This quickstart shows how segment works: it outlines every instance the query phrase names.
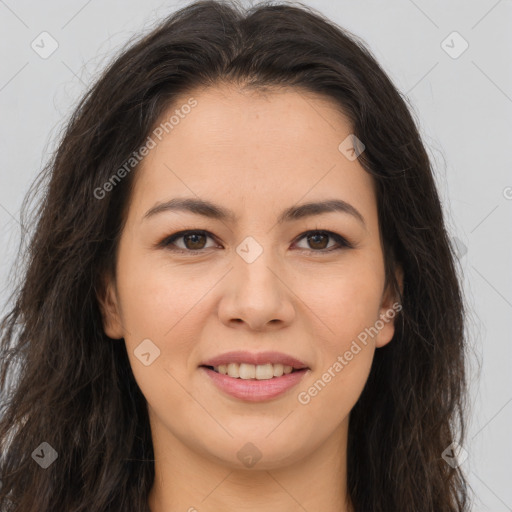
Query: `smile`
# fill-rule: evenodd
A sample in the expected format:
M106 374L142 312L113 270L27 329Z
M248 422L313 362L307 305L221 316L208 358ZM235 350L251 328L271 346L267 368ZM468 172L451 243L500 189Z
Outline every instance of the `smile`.
M261 365L256 365L248 363L228 363L230 364L210 367L214 371L223 375L227 375L232 378L237 378L247 380L251 379L262 380L266 380L282 376L284 374L289 374L298 370L289 365L284 365L279 363L273 364L270 363Z
M236 370L240 376L231 377L230 375L221 373L213 367L209 366L200 366L199 370L206 375L209 381L223 394L243 401L252 402L264 402L279 397L299 384L304 377L312 371L308 368L294 369L289 366L286 369L288 373L284 373L285 368L280 369L278 365L246 365L254 369L247 369L247 374L243 363L239 365L235 363L231 367L233 374ZM257 366L264 368L259 371L260 378L254 377L247 377L247 375L256 375ZM270 371L269 367L278 374L281 373L281 376L270 376ZM242 367L241 372L246 377L241 377L239 366ZM220 365L226 367L226 372L231 365Z

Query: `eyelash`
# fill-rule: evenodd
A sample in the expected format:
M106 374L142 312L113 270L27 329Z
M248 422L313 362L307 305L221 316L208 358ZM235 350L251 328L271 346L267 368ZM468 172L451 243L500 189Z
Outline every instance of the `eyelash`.
M298 236L295 243L312 234L320 234L328 236L336 241L338 247L335 246L328 249L317 250L311 249L298 249L304 252L325 254L344 249L350 249L354 247L351 243L339 234L325 230L309 230ZM210 248L194 250L183 249L175 247L174 248L170 248L173 242L190 234L195 234L204 235L213 239L215 238L210 232L203 230L185 230L176 233L166 238L159 243L158 246L180 253L187 253L191 255L195 253L200 254Z

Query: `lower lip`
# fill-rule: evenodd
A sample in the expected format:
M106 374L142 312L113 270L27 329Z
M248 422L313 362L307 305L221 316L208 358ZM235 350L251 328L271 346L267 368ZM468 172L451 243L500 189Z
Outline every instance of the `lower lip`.
M304 369L270 379L263 380L234 378L216 372L206 367L200 367L201 370L205 372L219 389L229 395L242 400L253 402L258 402L272 399L281 395L295 386L296 386L310 369Z

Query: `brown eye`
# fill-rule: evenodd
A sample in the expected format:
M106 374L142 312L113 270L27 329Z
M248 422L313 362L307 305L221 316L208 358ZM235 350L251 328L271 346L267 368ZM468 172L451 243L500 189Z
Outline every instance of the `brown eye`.
M350 248L352 247L350 243L340 235L329 231L319 231L317 230L304 233L298 240L306 239L308 246L302 248L311 252L319 252L323 253L345 248ZM328 247L329 240L331 237L336 243Z
M204 247L206 236L202 234L192 233L183 236L184 243L187 249L195 250L199 249L203 249Z
M160 244L162 247L171 248L176 247L176 250L186 252L198 252L207 248L205 244L207 239L212 238L208 232L195 230L193 231L183 231L175 234L167 238ZM175 243L177 241L182 241L183 245L179 245Z
M324 249L327 247L329 236L323 233L318 233L320 234L314 234L310 235L309 234L307 238L308 242L313 249L320 249L318 250Z

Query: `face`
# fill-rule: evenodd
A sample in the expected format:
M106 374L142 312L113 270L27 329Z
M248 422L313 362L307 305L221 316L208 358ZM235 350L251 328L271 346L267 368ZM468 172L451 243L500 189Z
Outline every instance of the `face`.
M394 334L395 299L385 287L384 265L373 180L357 161L338 147L352 132L350 124L330 100L293 89L262 93L221 86L187 94L162 117L163 122L179 111L171 129L152 132L152 147L136 173L125 226L120 239L115 277L108 280L105 295L100 298L107 335L124 340L135 378L147 401L153 436L177 450L187 451L230 467L249 467L249 458L261 458L257 467L267 469L302 460L330 440L341 441L346 435L349 415L367 380L375 350L389 342ZM195 212L176 201L186 199L213 203L217 208L196 205ZM330 209L302 205L337 200L337 206Z

